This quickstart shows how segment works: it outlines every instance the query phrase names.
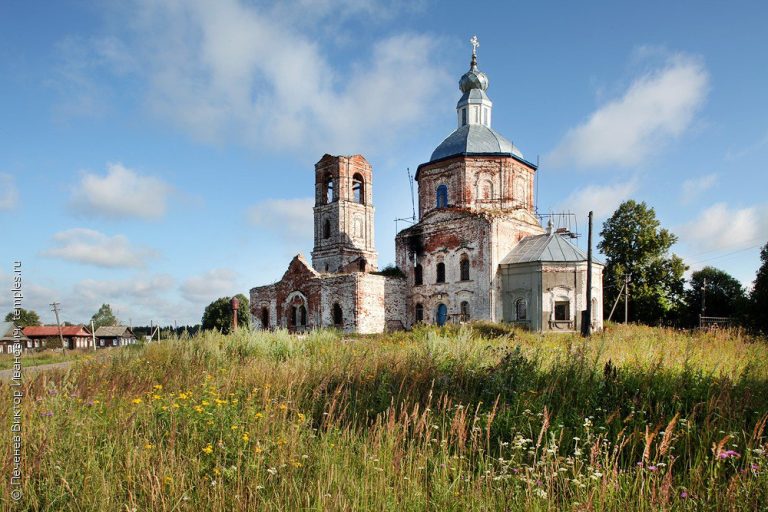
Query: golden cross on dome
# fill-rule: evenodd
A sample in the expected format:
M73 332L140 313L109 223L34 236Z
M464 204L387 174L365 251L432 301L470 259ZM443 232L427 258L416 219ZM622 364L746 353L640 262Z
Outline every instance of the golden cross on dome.
M470 42L473 48L473 56L476 56L476 51L477 49L480 45L478 39L476 35L473 35L471 39L470 38Z

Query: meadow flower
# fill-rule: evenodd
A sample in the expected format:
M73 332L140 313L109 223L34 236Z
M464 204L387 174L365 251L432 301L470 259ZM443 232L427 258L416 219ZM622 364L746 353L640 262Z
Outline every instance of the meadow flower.
M203 407L196 405L195 407L194 405L194 410L199 413L203 413L204 411Z
M202 449L203 452L207 454L211 454L213 452L213 448L211 444L210 443Z
M248 434L247 432L243 434L242 437L243 442L247 443L249 440L250 439Z
M144 449L149 450L153 449L154 447L154 445L150 443L146 443L144 446Z
M682 499L687 499L689 496L688 492L684 490L682 492L681 490L680 497Z
M163 398L161 396L157 394L154 394L150 397L154 400L159 400Z
M156 390L162 390L163 388L163 386L161 384L157 384L152 387Z
M164 479L164 483L167 485L169 485L173 483L173 478L170 476L165 476Z
M718 455L719 459L724 460L731 458L739 458L741 455L737 452L733 450L727 450L722 452Z
M141 404L143 400L140 398L136 398L132 400L133 405L134 404Z

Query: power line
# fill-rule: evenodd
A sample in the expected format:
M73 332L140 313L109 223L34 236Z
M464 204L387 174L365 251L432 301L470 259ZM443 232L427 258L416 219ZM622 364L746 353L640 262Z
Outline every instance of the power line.
M717 256L715 256L692 262L689 263L689 265L693 265L716 259L727 257L733 255L750 250L760 247L763 244L758 244L746 248L737 250L732 252Z

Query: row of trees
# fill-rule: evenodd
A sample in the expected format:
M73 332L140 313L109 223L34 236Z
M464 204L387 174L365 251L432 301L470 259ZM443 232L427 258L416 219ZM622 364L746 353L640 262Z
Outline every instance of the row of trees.
M761 262L752 291L748 293L738 280L721 270L709 266L693 272L686 290L684 274L688 268L680 257L669 252L678 237L661 227L654 210L643 203L630 200L621 204L611 217L605 221L600 235L602 239L597 246L607 258L603 279L606 315L616 303L623 308L625 299L622 289L629 280L629 320L649 324L664 324L688 327L698 325L704 300L706 316L732 317L738 324L768 333L768 261L768 242L761 252Z
M41 325L41 321L38 313L33 310L27 310L20 307L18 318L14 318L14 312L9 312L5 317L5 322L13 322L20 327L37 326ZM88 324L90 324L92 321L96 329L103 326L118 325L120 322L113 312L109 304L102 304L98 311L92 316ZM68 326L75 325L70 322L65 321L63 325Z

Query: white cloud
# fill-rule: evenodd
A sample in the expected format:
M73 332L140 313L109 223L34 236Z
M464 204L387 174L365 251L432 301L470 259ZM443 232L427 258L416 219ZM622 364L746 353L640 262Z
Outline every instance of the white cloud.
M657 152L669 139L680 136L690 125L695 114L705 99L708 87L708 72L699 60L683 54L678 54L668 58L665 65L636 79L621 97L607 103L591 114L587 120L578 126L569 130L550 155L550 164L559 166L570 165L580 167L605 167L609 166L628 167L637 165Z
M154 219L162 217L166 210L166 199L172 188L161 180L154 177L141 175L119 163L109 163L107 167L107 174L103 176L95 174L84 173L81 181L73 192L72 205L75 209L89 214L115 218L132 217L147 219Z
M164 293L172 289L175 283L174 279L167 275L156 275L152 276L136 276L129 279L119 280L107 280L85 279L79 282L76 288L78 292L84 299L105 302L117 299L144 300Z
M16 207L18 200L18 191L16 187L15 181L12 175L4 173L0 173L0 210L10 210Z
M146 85L148 106L158 115L165 118L201 140L220 143L236 142L259 148L322 151L341 153L365 151L371 144L380 142L383 134L399 134L413 129L434 110L438 89L448 82L446 73L436 65L434 39L424 34L398 34L375 42L367 58L334 66L315 34L339 23L354 23L391 16L393 11L370 2L351 9L346 2L298 2L295 9L259 6L236 0L214 2L140 2L132 5L132 23L117 55L118 64L124 69L124 47L128 47L145 65L135 73ZM107 59L110 52L100 52Z
M726 203L718 203L702 211L696 219L678 229L681 241L698 250L704 251L727 250L736 250L763 243L768 239L768 205L758 205L741 209L730 208Z
M701 194L709 189L717 183L717 174L713 173L703 176L689 179L684 181L682 185L681 199L683 203L689 203Z
M313 239L314 214L313 212L314 198L299 198L297 199L271 199L252 206L248 209L247 218L251 224L268 230L287 241L292 242L305 242Z
M208 271L201 275L191 277L185 280L180 287L181 294L187 300L194 303L207 304L216 299L223 296L227 296L243 292L237 289L236 280L237 276L235 272L229 269L221 268Z
M153 251L143 248L133 246L124 235L109 236L94 230L83 228L75 228L56 233L53 237L55 246L42 252L44 256L53 257L84 264L88 264L108 268L131 267L142 267L148 257L154 255Z
M593 211L594 219L608 218L620 204L631 197L638 187L638 181L634 178L630 181L608 185L591 185L575 190L560 204L559 210L575 212L579 220L585 219L589 211Z

